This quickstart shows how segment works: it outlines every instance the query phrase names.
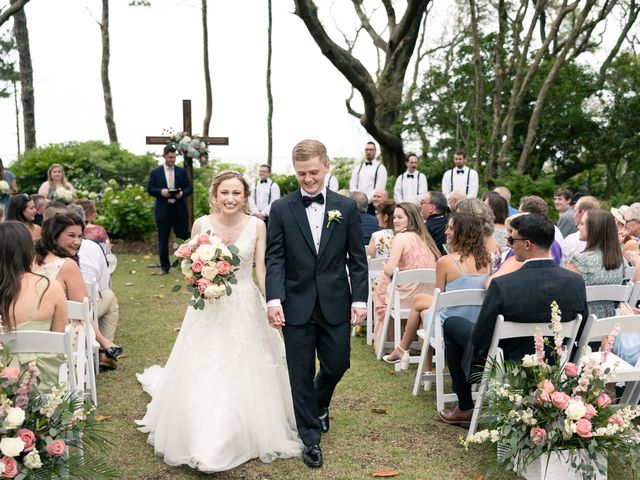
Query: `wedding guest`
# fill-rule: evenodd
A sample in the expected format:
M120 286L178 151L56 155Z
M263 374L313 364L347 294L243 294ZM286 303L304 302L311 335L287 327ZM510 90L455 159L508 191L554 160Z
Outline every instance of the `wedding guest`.
M375 189L373 192L372 200L372 204L374 211L377 206L382 202L388 200L389 198L387 191L384 189Z
M32 240L35 241L39 239L41 234L41 227L35 224L34 221L36 213L36 210L34 202L29 195L23 193L12 196L10 202L7 214L7 220L12 220L22 222L28 227L32 237Z
M565 237L562 243L563 264L566 264L568 260L576 254L584 251L587 242L580 239L581 233L579 228L585 213L592 209L600 208L600 203L595 197L589 196L581 196L577 201L574 207L574 221L578 227L578 231L570 234Z
M426 226L427 230L434 240L441 254L446 256L446 240L445 231L447 227L448 219L448 212L447 200L442 192L434 191L429 191L424 196L420 203L421 214Z
M394 199L396 202L411 201L417 196L423 196L428 190L427 177L416 169L419 163L417 155L413 153L409 153L406 158L405 164L407 168L405 172L399 175L396 180L394 188Z
M452 409L439 412L440 419L445 423L468 426L471 420L474 406L471 391L471 378L485 362L493 335L497 316L502 315L506 321L528 323L548 323L551 313L551 302L556 301L562 313L562 321L573 321L579 313L584 319L588 314L584 281L580 276L556 265L550 258L549 248L554 240L554 226L550 220L538 214L521 215L512 220L513 234L513 246L518 260L525 264L516 272L492 279L488 289L476 323L459 316L449 316L444 323L445 355L452 380L453 389L458 398L458 405ZM534 352L533 337L507 339L500 342L505 360L521 360L523 356Z
M36 261L34 272L45 276L51 280L58 280L62 285L68 300L80 302L89 295L79 266L78 251L82 242L84 223L79 216L68 211L55 210L61 208L53 203L46 209L41 238L35 243ZM117 368L117 358L122 352L122 348L103 336L97 325L93 324L96 340L100 345L100 363L104 368L113 369Z
M454 160L455 167L445 172L442 179L442 191L448 199L453 191L459 191L465 194L467 198L476 198L478 194L479 181L478 178L478 172L470 167L466 166L467 156L466 152L459 150L454 153Z
M457 212L449 218L446 234L449 254L438 259L436 266L436 287L445 292L467 289L483 289L486 281L491 271L490 256L486 248L483 237L484 229L483 220L474 214ZM390 354L383 357L386 362L391 363L401 362L401 370L406 370L409 365L409 347L421 325L421 313L432 306L432 295L426 294L416 294L413 298L404 334L398 347ZM444 308L439 313L438 319L442 324L447 317L455 315L466 318L475 323L480 310L479 306ZM429 348L424 371L431 371L432 365L433 348Z
M485 284L485 288L489 288L488 287L493 278L511 273L521 268L523 264L517 260L512 249L514 241L513 234L513 230L511 226L511 221L516 218L522 215L526 215L529 213L518 213L505 219L505 240L508 247L508 251L503 253L503 260L498 270L490 275Z
M470 213L480 217L483 222L483 236L486 248L491 258L492 268L492 272L498 269L502 259L502 252L493 235L494 229L494 216L492 211L488 205L478 198L465 199L459 203L457 212L464 213Z
M465 193L459 190L454 190L449 196L447 201L448 207L451 212L456 212L458 207L458 203L463 200L468 199Z
M522 197L520 203L519 210L524 213L533 213L542 215L548 218L548 205L541 197L533 195ZM557 265L561 265L563 256L562 247L561 247L564 237L558 227L554 225L554 241L551 246L550 251L554 260Z
M368 207L368 200L365 194L357 191L350 192L350 197L355 200L361 217L361 224L363 236L363 245L369 245L373 233L379 230L378 221L373 215L367 213Z
M0 225L0 266L0 319L5 331L28 330L63 332L68 322L66 301L62 287L57 281L49 279L33 272L34 249L30 233L23 223L8 221ZM49 390L58 383L58 369L64 360L64 356L40 353L22 353L13 355L8 366L20 368L21 372L26 371L30 362L34 360L40 370L39 387L45 390Z
M379 230L372 233L371 239L366 250L368 256L372 258L389 257L391 247L395 233L393 227L393 216L396 206L396 202L392 200L387 200L380 203L376 208L376 217L378 222Z
M381 332L387 303L387 291L396 266L401 270L414 269L435 269L437 259L440 257L440 252L425 227L417 207L411 203L403 202L396 205L393 220L395 235L388 262L386 264L375 292L375 312L374 345L378 344L387 336L387 332ZM407 305L415 294L426 293L434 288L427 285L404 284L397 287L402 305Z
M36 214L34 220L34 224L39 225L37 226L42 226L44 209L45 209L49 202L47 198L42 195L36 194L30 196L34 203L36 210Z
M564 237L578 230L575 222L573 209L570 204L571 203L572 193L569 189L561 188L554 191L554 205L560 215L557 225Z
M325 184L329 190L331 190L337 192L339 191L339 183L338 179L331 171L331 165L330 162L327 166L327 170L325 174Z
M47 180L43 182L38 191L38 194L44 196L50 200L54 199L61 200L56 198L55 193L60 188L68 191L73 196L75 196L76 190L66 178L63 166L59 164L55 163L49 166L47 173Z
M8 211L11 195L17 193L18 189L15 175L10 171L5 169L3 163L1 158L0 161L0 182L6 182L7 192L0 191L0 206L4 208L5 214Z
M640 240L640 203L637 202L630 205L624 212L625 225L624 226L624 237L628 238L624 246L624 252L633 251L638 251L638 244Z
M366 194L369 202L368 213L375 214L374 190L385 190L387 179L387 171L385 166L380 162L375 160L376 154L376 145L372 142L367 142L364 151L366 160L353 170L350 182L349 191L361 191ZM379 201L385 200L385 197Z
M89 199L79 199L76 203L82 208L85 222L85 226L84 235L85 239L91 240L98 243L106 254L111 251L111 244L108 233L104 227L93 223L97 216L97 211L95 202Z
M501 195L496 192L485 192L482 196L482 200L489 206L494 216L494 227L493 236L501 251L502 252L506 251L508 247L506 243L506 234L505 221L508 215L508 203Z
M584 214L579 225L580 239L587 243L584 251L576 254L569 258L565 268L581 275L586 285L618 285L622 283L624 275L623 257L618 242L617 232L613 215L607 211L599 209L591 209ZM589 302L589 311L600 318L616 315L613 301Z
M508 216L510 217L520 212L510 204L511 199L512 195L509 189L505 186L499 186L495 187L493 191L501 195L508 203Z
M263 164L259 166L259 176L254 185L249 200L251 214L261 219L267 224L268 218L272 203L280 198L280 189L278 184L271 179L271 167L267 164Z

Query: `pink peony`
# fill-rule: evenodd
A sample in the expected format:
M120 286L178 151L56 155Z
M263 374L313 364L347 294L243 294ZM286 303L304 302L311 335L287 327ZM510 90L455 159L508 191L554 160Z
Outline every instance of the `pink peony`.
M573 363L569 362L566 362L564 368L564 372L567 377L570 378L576 377L578 372L577 370L577 366Z
M179 246L179 247L174 254L176 257L181 258L187 258L191 256L192 252L190 246L185 243Z
M597 412L593 405L586 403L585 402L586 412L586 413L583 418L590 420L595 416L597 416Z
M580 437L587 438L592 438L592 425L590 421L584 418L578 419L575 424L576 426L576 432Z
M567 407L570 399L569 395L562 392L556 391L551 396L551 401L556 408L563 410Z
M204 266L204 262L201 260L199 259L194 262L193 263L191 266L192 271L196 273L200 273L202 270Z
M207 287L213 284L208 279L201 278L196 281L196 283L197 287L200 294L203 294Z
M601 393L596 399L596 403L600 408L604 408L611 404L611 398L605 393Z
M205 244L211 244L211 242L209 237L206 233L202 233L198 235L196 239L196 242L198 246Z
M537 403L542 404L543 404L550 401L550 397L548 392L546 390L542 390L539 396L537 397L536 398Z
M555 387L551 381L552 380L546 379L545 379L543 383L541 388L545 391L550 394L554 392L555 392Z
M617 413L612 415L608 418L608 423L614 425L618 425L619 427L623 427L625 423L623 418L618 414Z
M547 438L547 433L545 429L537 427L531 429L530 433L530 437L532 438L534 445L538 446L539 445L544 442Z
M66 448L66 444L64 440L60 439L55 439L50 443L45 446L45 450L49 455L57 457L61 457L65 452Z
M25 446L23 450L25 452L31 451L34 447L36 442L36 438L34 434L31 430L27 429L21 429L16 432L17 437L18 437L24 442Z
M231 265L228 261L224 260L223 260L216 262L216 268L218 272L219 275L226 275L230 273L231 271Z
M20 373L20 369L17 367L7 367L3 368L0 374L0 378L9 379L11 380L11 383L17 383L19 379Z
M18 473L18 467L17 462L14 458L5 456L1 460L4 464L5 469L1 477L8 478L14 478Z

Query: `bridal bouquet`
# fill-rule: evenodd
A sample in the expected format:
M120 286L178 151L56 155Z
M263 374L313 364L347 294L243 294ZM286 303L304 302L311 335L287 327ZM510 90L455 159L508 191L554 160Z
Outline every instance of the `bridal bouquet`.
M231 284L236 284L235 272L240 264L237 246L225 244L220 236L216 234L209 235L205 233L201 233L179 246L175 253L175 257L182 258L181 267L182 272L188 284L187 288L193 293L193 298L189 303L194 309L204 309L204 299L210 299L219 298L225 295L231 295L232 291Z
M488 377L482 380L488 382L486 414L496 419L489 429L479 431L463 444L467 449L470 443L498 442L498 462L508 469L523 474L534 461L541 458L544 472L546 455L553 453L568 457L576 475L586 479L594 479L599 474L606 474L606 455L608 451L614 452L618 460L627 461L634 473L640 469L638 450L640 438L640 428L634 420L640 416L640 407L614 408L611 399L605 392L605 384L609 382L616 367L610 368L605 365L620 326L614 329L603 351L582 356L580 367L562 359L566 355L563 344L561 317L558 305L554 301L551 306L551 323L554 334L554 346L538 331L535 336L535 354L527 355L519 362L495 363ZM545 352L545 343L552 349L556 362L549 362Z
M54 201L58 201L67 204L71 203L73 200L73 195L71 191L63 187L58 187L60 188L55 189L53 193L52 198Z
M1 198L12 193L12 190L8 182L4 181L5 180L0 180L0 198Z

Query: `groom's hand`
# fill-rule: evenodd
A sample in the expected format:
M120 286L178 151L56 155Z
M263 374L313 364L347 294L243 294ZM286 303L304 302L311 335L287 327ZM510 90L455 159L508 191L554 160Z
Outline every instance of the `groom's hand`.
M352 307L351 310L351 324L354 326L360 325L362 322L366 317L367 312L366 308L358 308Z
M274 328L282 328L285 324L285 319L283 310L281 306L273 306L267 308L268 320L269 324Z

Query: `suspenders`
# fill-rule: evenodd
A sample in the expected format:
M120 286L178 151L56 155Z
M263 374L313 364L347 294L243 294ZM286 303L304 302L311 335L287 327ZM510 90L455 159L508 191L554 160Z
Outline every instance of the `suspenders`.
M380 167L381 164L379 162L379 164L376 168L374 175L374 190L377 182L378 171ZM356 185L356 189L360 188L359 187L360 173L364 163L361 163L361 164L358 170L358 173Z
M268 204L270 204L271 203L272 193L273 180L270 180L271 183L268 183L269 192L268 197ZM257 206L257 191L258 181L256 180L254 187L254 201Z
M421 173L416 171L417 186L416 187L416 196L420 195L420 183L419 185L420 177ZM401 175L401 189L404 197L403 182L404 178L407 173L405 171L405 173Z
M326 185L328 189L330 184L332 177L333 179L333 175L331 174L329 174L328 178L327 176L327 180Z
M466 191L465 193L468 194L469 187L470 175L471 170L469 167L469 170L467 172ZM451 189L453 193L453 180L454 176L453 176L455 168L450 170L451 174Z

